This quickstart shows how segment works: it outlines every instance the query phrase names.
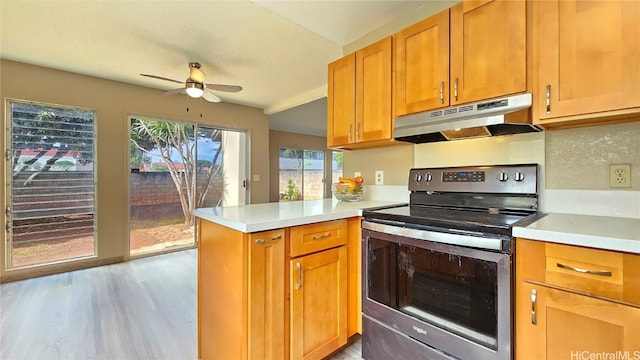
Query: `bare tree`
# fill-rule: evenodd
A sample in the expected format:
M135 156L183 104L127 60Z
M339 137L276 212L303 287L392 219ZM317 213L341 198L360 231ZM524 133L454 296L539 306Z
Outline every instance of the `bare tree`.
M165 163L178 193L184 218L185 225L194 225L193 210L198 206L202 205L207 194L209 185L214 177L222 170L218 160L222 152L222 146L218 146L208 170L206 178L197 194L196 192L198 169L195 150L196 142L196 136L193 125L175 123L153 120L133 119L131 126L131 135L132 153L138 151L151 155L159 155ZM201 130L197 137L207 137L212 140L220 142L220 130ZM179 158L180 162L174 162L173 157ZM159 154L152 152L156 150Z

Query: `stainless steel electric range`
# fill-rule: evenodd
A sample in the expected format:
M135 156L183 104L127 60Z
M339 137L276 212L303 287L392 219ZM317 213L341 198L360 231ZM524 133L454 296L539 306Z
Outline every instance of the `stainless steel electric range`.
M517 224L526 224L539 218L537 188L538 166L534 164L411 169L409 179L410 203L403 206L365 210L362 224L363 260L363 358L368 359L512 359L513 258L515 242L512 236L512 227Z

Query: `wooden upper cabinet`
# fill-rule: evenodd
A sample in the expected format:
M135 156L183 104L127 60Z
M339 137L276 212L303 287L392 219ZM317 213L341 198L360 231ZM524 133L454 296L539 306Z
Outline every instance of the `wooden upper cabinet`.
M451 8L450 19L450 44L451 48L450 73L451 88L450 93L451 105L455 105L527 91L527 61L526 56L527 42L526 4L524 0L493 0L491 1L465 1Z
M396 75L394 92L395 96L395 115L398 116L523 92L527 90L527 8L524 0L493 0L489 1L465 1L400 31L394 35L395 56L394 60Z
M382 144L392 142L392 38L388 37L354 53L346 56L328 65L328 122L327 139L328 147L356 148Z
M394 35L394 60L396 75L394 93L395 115L399 116L442 107L449 106L449 8L437 14L419 22L399 32Z
M538 124L556 126L583 124L623 118L640 111L640 2L636 1L533 1L534 36L534 119Z
M391 106L392 92L392 38L388 37L363 49L356 52L356 82L355 115L356 123L355 142L364 142L391 139L392 135L392 110Z
M328 90L327 115L328 119L327 134L328 147L335 147L346 144L352 143L354 140L355 128L355 54L350 54L328 65Z

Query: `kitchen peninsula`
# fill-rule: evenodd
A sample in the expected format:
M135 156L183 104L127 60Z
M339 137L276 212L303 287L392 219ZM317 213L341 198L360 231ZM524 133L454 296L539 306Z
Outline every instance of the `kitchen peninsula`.
M396 203L384 201L339 202L333 199L256 204L251 205L197 209L199 239L198 266L198 352L200 359L295 358L321 359L346 344L347 338L361 332L360 267L360 217L363 209L391 205Z

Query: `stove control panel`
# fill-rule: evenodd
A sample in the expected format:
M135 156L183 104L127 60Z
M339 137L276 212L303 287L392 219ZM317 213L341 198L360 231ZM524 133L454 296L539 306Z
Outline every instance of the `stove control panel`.
M537 194L537 182L538 164L525 164L523 165L501 165L443 168L416 168L410 170L409 191L460 192L499 193L528 194Z
M469 171L471 172L463 171L444 171L442 174L442 182L485 182L485 177L486 171Z

